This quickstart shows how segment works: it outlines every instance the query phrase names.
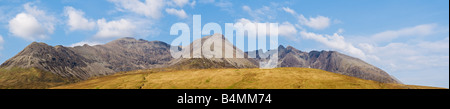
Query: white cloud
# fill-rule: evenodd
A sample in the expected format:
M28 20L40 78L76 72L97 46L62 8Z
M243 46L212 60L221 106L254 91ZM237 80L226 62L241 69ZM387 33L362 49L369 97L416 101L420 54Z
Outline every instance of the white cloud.
M93 34L93 39L77 43L78 44L82 44L87 43L96 44L93 42L103 42L108 41L112 39L123 37L146 37L151 34L159 34L158 30L153 28L151 26L157 19L150 19L145 16L121 16L116 20L108 21L103 18L96 21L91 20L84 17L84 12L76 9L72 7L65 7L65 15L69 17L67 23L70 27L70 31L77 30L98 30L94 36ZM139 1L130 0L126 1L119 1L111 0L109 1L114 2L118 5L123 5L123 8L133 7L130 5L137 5L139 6L144 4ZM155 3L155 1L149 1L147 0L145 6L151 6L155 4L148 4L150 3ZM138 8L151 8L143 6L144 7L135 7ZM142 12L133 8L136 12ZM147 13L141 13L141 14L145 14ZM147 11L142 11L143 12Z
M327 17L322 16L318 16L314 18L315 17L310 17L309 19L305 18L302 14L301 16L300 14L299 19L300 24L305 25L311 28L321 30L319 29L324 29L328 27L329 27L330 23L330 19Z
M93 35L90 39L70 45L71 46L81 46L84 44L92 45L96 45L104 43L112 40L115 39L123 37L131 37L142 38L146 37L150 35L158 35L160 31L159 29L155 28L152 27L153 23L152 24L153 21L145 18L137 17L125 17L120 19L108 21L104 18L97 20L95 29L98 30L95 35Z
M47 34L53 31L46 31L44 27L42 25L34 16L24 13L21 13L16 16L16 17L9 21L9 31L14 35L30 41L33 41L39 39L43 39L47 38Z
M352 56L354 56L360 58L365 59L366 57L365 53L361 50L355 47L350 43L345 41L344 37L336 33L335 33L332 35L325 35L313 33L311 32L301 31L300 34L303 37L307 39L312 39L326 45L327 46L333 49L334 49L348 53Z
M82 46L86 44L90 46L93 46L103 44L103 43L91 41L84 41L80 42L73 44L68 47L71 47Z
M184 19L188 17L186 13L183 9L178 10L173 8L167 8L166 11L168 14L174 15L182 19Z
M190 6L193 7L196 5L196 1L194 1L190 3Z
M373 61L374 62L383 65L391 71L401 71L418 70L427 68L431 68L448 67L449 63L448 61L449 47L449 42L448 37L442 40L434 41L422 41L414 43L404 43L396 42L390 43L384 46L377 46L372 44L364 43L360 44L362 49L369 55L373 55L378 57L381 59Z
M362 43L358 44L359 47L360 48L367 53L374 53L375 51L375 47L373 45L366 43Z
M371 56L376 58L368 58L367 61L393 74L407 84L430 85L438 85L441 87L448 87L448 82L446 86L442 86L442 81L448 81L449 53L449 38L448 36L440 40L434 41L416 40L416 38L425 36L431 39L436 39L430 37L435 37L434 34L439 32L440 28L435 24L425 24L412 27L402 28L404 29L386 31L371 35L363 41L361 37L358 37L356 41L359 42L359 47L365 52L367 56ZM392 42L392 40L402 38L401 42ZM428 81L436 81L437 78L440 82L432 83Z
M433 34L437 32L437 24L424 24L416 26L412 27L409 27L397 30L391 30L382 32L372 35L368 38L363 38L359 37L358 44L361 49L366 53L375 57L380 58L384 60L397 60L408 57L421 55L428 54L432 55L448 53L449 45L448 37L442 40L437 41L433 42L427 41L412 41L416 43L409 43L391 42L390 41L398 38L407 36L410 38L415 38L412 36L428 36ZM396 66L399 65L394 65L405 61L395 62L389 63L389 65ZM380 46L378 45L380 42L390 42L384 46ZM389 54L391 57L400 56L395 58L389 59L385 59ZM409 38L404 41L408 42ZM367 40L360 40L365 39Z
M449 55L449 37L436 41L420 41L418 42L414 41L405 43L403 42L392 42L384 46L378 46L377 44L365 43L357 43L358 46L353 46L353 44L345 40L344 37L336 33L332 35L325 35L319 34L303 31L301 31L300 34L303 38L315 40L325 45L330 48L362 59L369 63L381 68L394 75L398 78L403 82L407 84L414 84L421 83L421 81L423 86L424 81L428 81L430 80L425 78L430 78L434 75L443 75L448 77ZM407 75L421 75L419 78L410 76ZM448 78L440 78L443 80L448 80Z
M254 22L250 20L245 18L241 18L241 19L236 20L235 24L240 23L244 25L244 28L237 28L235 29L242 30L248 30L248 33L256 33L257 31L257 29L256 24L254 29L249 28L245 28L245 24L246 25L249 23L257 23L259 22Z
M296 14L296 12L288 7L283 7L282 9L287 12L294 15Z
M248 19L244 18L240 18L242 19L238 19L235 23L235 24L240 23L244 25L244 27L245 28L237 28L235 29L243 30L247 30L252 33L257 33L258 31L258 25L256 25L263 22L252 21ZM266 31L265 29L266 35L270 35L270 32L274 32L274 29L270 29L268 23L269 22L264 23L266 24L266 29L267 27ZM247 23L250 23L254 24L255 28L254 29L248 28L245 27L245 25L249 24Z
M245 18L240 18L242 19L239 19L235 22L237 23L241 23L245 25L245 24L250 23L254 23L250 20Z
M108 22L107 23L105 19L99 19L97 22L97 23L99 30L94 37L97 38L103 38L101 39L107 38L111 38L128 37L132 37L136 35L135 29L136 31L136 25L129 21L125 19L122 19Z
M270 7L268 6L262 6L261 8L257 9L254 10L249 7L250 6L245 5L241 8L245 11L252 17L257 21L264 21L268 19L275 19L276 11Z
M398 30L391 30L375 34L376 35L371 36L370 41L377 41L375 42L382 41L390 41L399 37L408 36L423 36L430 35L436 32L435 29L438 26L435 24L425 24L421 25L417 25L419 26L405 28Z
M298 31L297 30L294 25L288 22L285 22L279 25L279 27L278 32L280 36L284 36L295 41L295 40L299 40L296 37Z
M15 17L9 21L9 31L15 36L17 36L26 40L33 41L40 39L44 39L48 38L48 34L52 34L54 30L54 22L56 22L56 20L53 16L49 15L46 14L45 11L40 10L35 6L31 6L32 4L27 2L24 6L25 12L20 13L15 16L17 17Z
M91 30L95 29L96 23L95 25L95 21L89 20L84 17L84 12L80 10L78 10L72 7L65 7L65 16L69 17L68 18L67 23L70 27L69 29L72 31L77 30Z
M340 34L344 33L345 31L345 30L341 28L339 29L338 29L337 33Z
M289 38L291 40L298 40L298 38L296 36L298 32L294 25L289 22L284 22L278 25L278 35L280 36ZM237 28L235 29L246 30L250 30L250 32L257 33L258 29L257 25L255 24L261 23L265 23L263 22L252 21L250 20L245 18L241 18L241 19L236 20L235 24L240 23L244 25L244 26L249 23L254 23L256 28L254 30L247 28ZM271 32L275 32L275 29L270 29L268 23L269 25L269 22L265 22L267 30L265 31L266 33L266 35L270 35Z
M170 2L168 2L168 5L173 6L183 7L184 6L191 3L189 3L189 0L188 0L173 0Z
M418 47L423 48L431 52L442 52L442 50L447 50L448 52L449 46L449 37L445 38L445 39L433 42L423 41L417 44Z
M164 0L145 0L145 2L141 2L140 0L109 0L109 1L114 3L118 8L121 11L125 11L125 10L129 11L142 15L156 19L158 19L161 17L162 13L163 12L161 12L165 4Z
M24 3L24 8L26 13L31 15L37 18L39 19L37 20L44 22L44 27L45 25L48 29L49 28L53 29L54 21L56 21L56 18L51 15L47 14L45 11L41 10L38 9L37 6L31 6L34 4L30 3L26 3L25 5Z
M249 6L245 5L241 8L245 11L249 12L253 11L252 10Z
M96 34L95 34L89 39L72 45L72 46L86 43L95 44L98 42L103 43L117 38L124 37L139 37L143 38L152 35L159 35L160 29L152 27L153 23L158 21L162 14L164 7L169 4L169 0L107 0L113 3L118 11L126 12L131 14L117 17L112 20L108 21L104 18L95 20L88 19L84 16L84 12L76 9L72 7L65 7L65 16L69 17L67 23L71 31L76 30L97 30ZM182 5L187 5L182 1L173 1L173 6ZM181 14L176 12L184 18L183 14L184 10L180 10ZM191 3L190 5L195 5Z
M292 9L288 7L283 7L282 9L286 12L292 14L294 16L296 16L300 24L307 26L311 28L319 30L324 29L330 26L331 20L330 22L330 18L322 16L312 17L307 18L302 14L298 14Z

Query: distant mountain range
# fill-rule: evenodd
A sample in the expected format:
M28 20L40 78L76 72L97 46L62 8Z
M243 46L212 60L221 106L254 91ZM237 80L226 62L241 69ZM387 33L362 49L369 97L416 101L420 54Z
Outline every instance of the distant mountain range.
M1 64L0 69L28 68L35 68L50 72L64 78L68 78L80 80L85 80L93 77L97 77L115 74L118 72L143 69L162 68L185 69L198 69L221 68L254 68L258 67L258 63L261 59L258 54L256 58L183 58L175 59L171 57L170 50L171 45L160 41L155 41L137 40L133 38L121 38L105 44L93 46L86 45L73 47L55 46L50 46L44 43L33 42L15 56ZM279 58L278 67L303 67L320 69L336 73L355 77L368 80L372 80L384 83L401 83L384 71L359 59L334 51L318 51L304 52L296 49L290 46L286 47L278 46ZM223 35L217 35L207 36L195 41L204 40L211 38L218 37L224 40L224 46L231 46L239 52L244 52L237 48L222 36ZM199 46L191 44L191 48ZM246 57L251 52L245 52ZM252 52L262 52L259 50Z
M368 80L372 80L381 82L386 83L402 83L394 77L382 70L359 59L340 53L336 51L318 51L304 52L297 49L291 46L285 47L280 45L278 48L278 52L279 58L278 67L297 67L310 68L321 69L327 71L336 73ZM260 59L258 53L262 50L252 51L256 53L259 61Z

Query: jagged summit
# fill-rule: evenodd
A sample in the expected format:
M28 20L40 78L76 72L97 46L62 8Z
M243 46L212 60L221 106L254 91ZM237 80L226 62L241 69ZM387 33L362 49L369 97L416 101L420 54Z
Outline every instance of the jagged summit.
M148 41L143 39L139 39L139 40L132 37L124 37L126 38L122 38L115 40L114 40L103 45L119 45L117 46L126 45L153 45L153 44L162 45L168 46L169 44L166 43L161 41Z
M125 38L121 38L117 39L105 44L105 45L112 44L127 44L142 43L149 43L147 42L156 43L162 43L166 44L164 42L158 41L148 41L143 39L139 39L139 40L132 37L123 37Z
M285 47L283 45L279 45L278 49L285 49Z
M44 48L51 47L51 46L45 43L41 42L32 42L32 43L25 47L25 49L35 49Z

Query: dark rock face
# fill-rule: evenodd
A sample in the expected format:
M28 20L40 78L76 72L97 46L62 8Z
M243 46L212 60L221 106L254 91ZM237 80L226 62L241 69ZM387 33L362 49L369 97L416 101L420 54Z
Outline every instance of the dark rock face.
M284 48L283 46L279 46L278 51L279 49L279 58L278 67L300 67L321 69L327 71L346 75L360 78L368 80L372 80L381 82L386 83L401 83L389 75L389 74L382 70L359 59L345 55L335 51L319 51L303 52L294 48L290 46ZM253 52L259 52L258 50ZM257 55L258 59L260 59Z
M69 47L57 46L53 47L43 43L38 43L34 42L28 46L22 51L12 58L3 63L0 68L6 68L6 69L15 67L26 68L30 68L34 67L60 75L64 77L82 79L87 79L91 77L101 76L113 74L117 72L151 68L164 67L164 64L172 60L169 52L170 46L164 42L154 41L151 42L143 40L137 40L133 38L122 38L103 45L92 46L84 45L85 46Z

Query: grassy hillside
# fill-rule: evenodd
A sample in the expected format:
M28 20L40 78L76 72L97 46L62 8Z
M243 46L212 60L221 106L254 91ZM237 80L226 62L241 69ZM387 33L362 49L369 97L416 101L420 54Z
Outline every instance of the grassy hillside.
M253 69L209 69L173 71L142 70L119 73L115 75L97 78L77 83L55 87L55 89L412 89L435 88L433 87L418 86L395 84L389 84L366 80L316 69L302 68L287 68L265 69L260 69L257 68Z
M21 68L14 68L10 69L0 69L0 89L41 89L48 88L56 86L70 83L74 81L75 80L70 80L66 78L61 77L49 72L44 71L36 68L25 68L27 69Z

